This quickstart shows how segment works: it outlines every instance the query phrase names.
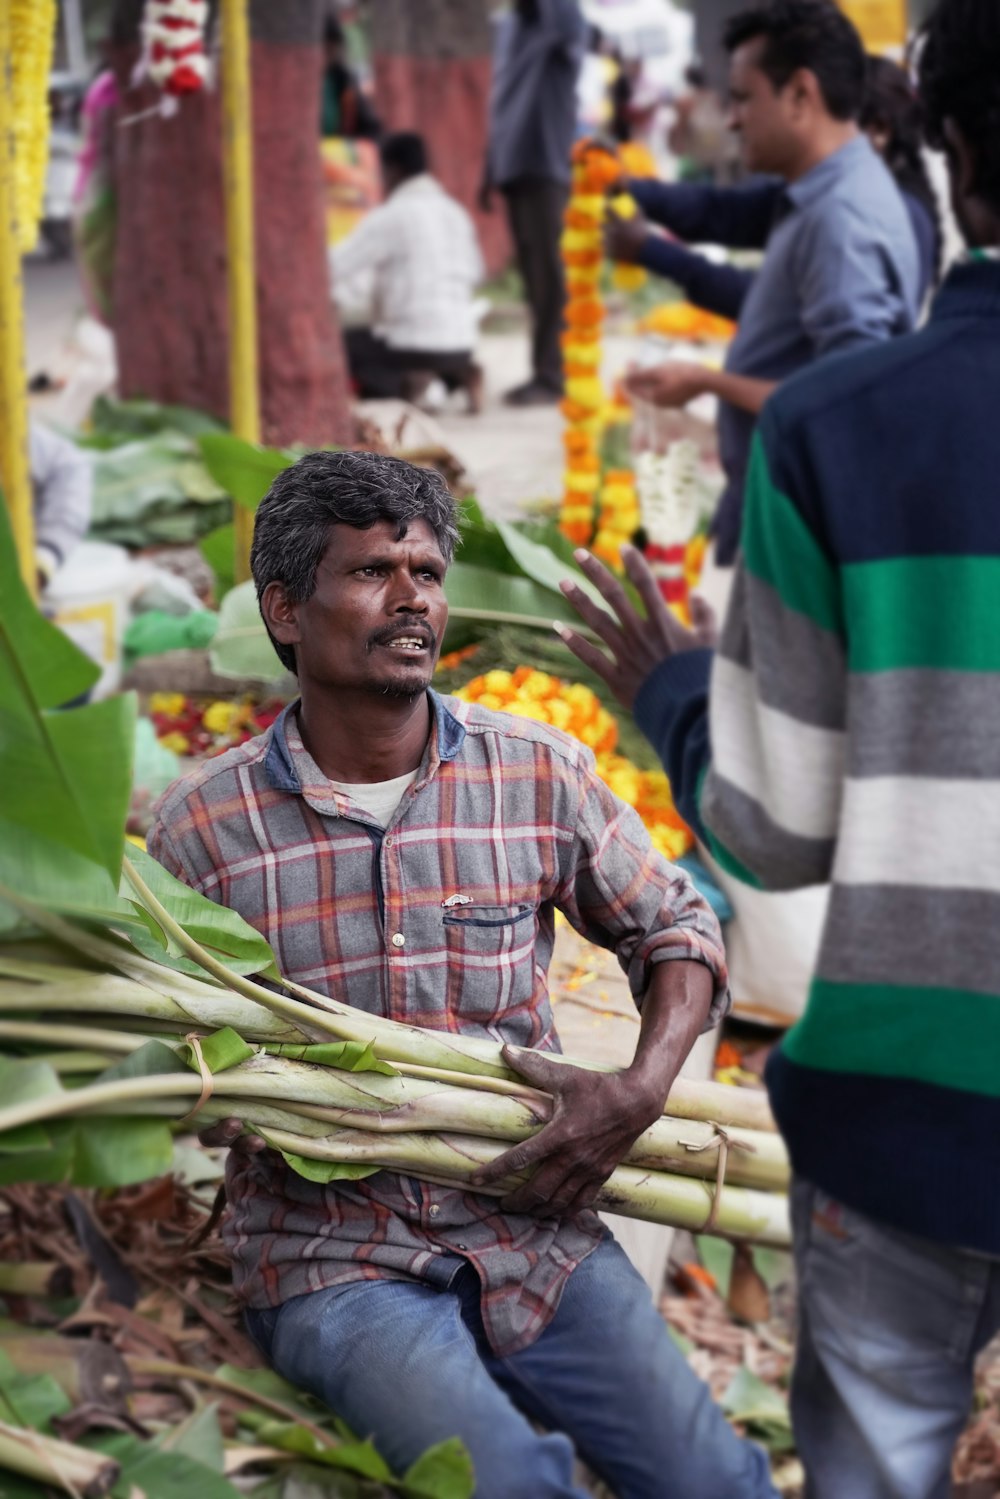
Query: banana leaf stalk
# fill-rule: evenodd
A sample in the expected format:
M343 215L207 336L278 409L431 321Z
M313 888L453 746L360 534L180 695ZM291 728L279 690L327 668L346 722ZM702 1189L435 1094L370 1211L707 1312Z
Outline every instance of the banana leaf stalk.
M16 1295L33 1297L66 1296L71 1293L73 1286L73 1275L67 1266L58 1263L26 1262L0 1262L0 1295Z
M42 1484L87 1499L100 1499L110 1491L116 1482L120 1471L118 1464L101 1454L91 1452L81 1447L0 1421L0 1467Z
M255 1124L255 1106L277 1106L330 1129L352 1128L390 1133L436 1133L454 1131L514 1143L536 1133L551 1115L552 1100L543 1092L523 1088L524 1097L506 1097L419 1079L303 1063L262 1054L215 1074L212 1080L213 1113L234 1114ZM0 1132L57 1117L108 1112L157 1113L156 1100L164 1101L164 1112L182 1118L202 1092L201 1079L193 1072L170 1072L166 1074L100 1081L58 1093L47 1093L0 1108ZM627 1157L629 1164L702 1176L714 1176L718 1147L715 1126L663 1117L642 1134ZM786 1190L789 1165L778 1136L730 1129L730 1180L769 1190Z
M595 1203L601 1210L696 1232L707 1231L772 1247L787 1248L790 1242L787 1196L779 1193L752 1190L726 1183L718 1194L714 1183L623 1165L610 1175ZM481 1138L455 1134L434 1136L378 1133L350 1130L321 1141L270 1129L264 1133L270 1144L282 1150L345 1163L371 1165L416 1175L425 1180L452 1186L466 1185L470 1172L496 1158L504 1148ZM502 1195L519 1184L521 1178L488 1188L491 1195Z
M128 956L133 978L78 969L59 982L33 983L20 978L0 979L0 1038L17 1039L15 1026L48 1026L47 1037L20 1032L21 1038L126 1052L130 1047L121 1030L135 1026L143 1039L176 1028L178 1034L205 1033L231 1026L246 1040L280 1055L282 1049L332 1037L374 1043L376 1054L409 1076L529 1099L533 1092L502 1063L482 1075L469 1068L477 1065L467 1057L461 1070L455 1070L456 1044L475 1045L467 1039L448 1035L442 1050L440 1035L375 1017L348 1007L351 1025L327 1024L328 1015L312 1010L298 1028L275 1016L262 1004L175 973L136 955ZM672 1089L664 1111L671 1117L774 1133L774 1124L763 1092L679 1078ZM72 1023L73 1017L114 1016L119 1040L110 1029ZM160 988L156 992L144 982L149 969ZM498 1058L500 1048L493 1043L479 1043ZM262 986L254 986L265 999L271 996Z

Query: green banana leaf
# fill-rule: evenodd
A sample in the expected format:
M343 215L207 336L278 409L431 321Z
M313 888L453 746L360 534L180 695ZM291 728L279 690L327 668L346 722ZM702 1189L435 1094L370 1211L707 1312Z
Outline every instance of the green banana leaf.
M77 708L59 708L92 687L98 668L37 611L21 581L6 508L0 507L0 884L20 901L125 933L139 950L171 967L204 976L169 940L153 917L136 901L130 885L120 886L125 823L130 801L136 701L131 693ZM274 956L264 938L237 914L210 901L176 879L141 850L129 844L130 860L156 896L193 936L236 972L274 974ZM0 929L17 926L9 901L0 901Z
M109 447L137 438L165 432L175 432L195 439L207 433L224 431L223 423L206 414L186 407L139 399L119 401L102 394L94 402L90 415L90 436L82 440L84 444Z
M217 528L201 538L198 545L201 555L211 568L215 578L215 599L221 599L235 586L235 554L236 540L234 523L230 522Z
M178 431L162 431L96 453L93 462L93 507L90 534L100 539L138 547L156 542L188 542L218 527L231 517L231 503L225 490L210 477L194 440Z
M268 683L275 683L287 674L274 651L261 620L253 581L248 581L233 588L223 599L219 613L219 626L210 650L211 669L220 675L237 678L250 677Z
M169 1172L173 1159L173 1141L168 1121L153 1117L99 1117L85 1118L56 1118L0 1134L0 1187L23 1182L99 1187L116 1187L134 1184ZM0 1094L6 1107L25 1102L56 1101L66 1093L55 1071L44 1061L0 1059Z
M522 531L518 526L501 520L496 523L499 534L525 576L560 595L560 583L571 580L598 604L603 602L600 594L575 564L569 565L547 545L541 543ZM575 611L571 611L571 616L576 619Z
M64 885L66 875L50 857L52 843L56 841L75 868L88 862L104 875L89 876L89 886L105 889L113 900L121 865L122 832L130 800L135 701L130 694L65 712L58 706L89 690L95 679L96 667L37 612L20 577L6 508L0 505L0 786L0 880L25 893L46 897L51 878Z
M301 451L292 448L278 449L252 443L228 433L209 433L199 438L199 449L206 468L218 486L240 504L251 510L255 509L275 478L295 461Z

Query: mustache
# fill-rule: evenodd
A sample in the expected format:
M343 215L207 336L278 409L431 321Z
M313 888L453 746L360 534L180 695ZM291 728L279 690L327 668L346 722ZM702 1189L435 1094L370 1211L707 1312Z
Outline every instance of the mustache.
M366 652L370 652L380 646L387 645L394 639L401 635L411 635L422 640L433 650L437 644L437 635L423 618L409 619L402 618L370 634L366 643Z

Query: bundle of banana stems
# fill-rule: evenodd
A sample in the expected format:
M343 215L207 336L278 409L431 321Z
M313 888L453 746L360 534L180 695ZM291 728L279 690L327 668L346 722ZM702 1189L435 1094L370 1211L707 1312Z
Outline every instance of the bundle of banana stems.
M126 860L126 873L141 903L173 943L206 973L202 980L148 958L113 934L97 934L20 899L4 887L0 894L55 942L50 963L17 956L0 946L0 1050L45 1061L68 1085L0 1102L0 1151L4 1132L62 1117L163 1116L190 1129L233 1115L316 1180L332 1165L394 1170L447 1186L466 1186L473 1171L543 1127L552 1112L552 1096L524 1084L504 1063L499 1043L420 1029L369 1014L283 979L279 991L233 972L183 930ZM679 1079L667 1100L664 1116L642 1134L602 1191L597 1206L626 1216L776 1246L788 1244L788 1161L761 1092ZM102 1071L154 1040L195 1057L197 1069L101 1078ZM243 1058L210 1073L205 1061L213 1035L237 1032ZM330 1042L367 1048L361 1071L330 1064ZM502 1196L518 1184L514 1177L490 1189Z

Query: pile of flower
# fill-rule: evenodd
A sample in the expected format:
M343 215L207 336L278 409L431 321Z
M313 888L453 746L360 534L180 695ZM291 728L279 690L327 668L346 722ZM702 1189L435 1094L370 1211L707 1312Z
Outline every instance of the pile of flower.
M574 735L595 752L598 774L618 797L636 809L650 833L653 844L667 859L676 860L694 845L692 834L675 809L666 775L661 771L644 771L617 752L618 730L616 720L601 704L594 692L586 685L569 683L559 678L528 667L519 667L513 672L493 670L475 678L455 694L459 699L545 723Z
M3 0L8 11L11 67L10 89L13 118L15 210L19 245L23 254L35 247L42 212L50 137L48 95L57 13L55 0Z
M697 307L688 302L679 301L661 304L653 309L640 320L638 327L640 332L655 334L667 338L696 342L727 342L734 336L736 325L731 320Z
M285 706L283 702L272 700L259 705L249 698L200 702L181 693L158 692L151 695L147 707L159 743L179 755L205 757L221 753L260 734L272 725Z
M638 525L638 503L630 473L617 469L608 470L602 480L599 439L606 420L607 400L600 374L602 333L606 309L600 295L600 278L603 259L602 235L608 192L626 173L655 170L653 162L628 159L588 140L573 148L571 193L565 216L561 247L566 272L567 300L563 338L565 393L564 401L566 464L560 526L564 534L578 546L592 542L595 552L615 567L620 566L619 549ZM622 266L614 269L613 280L618 287L635 288L646 276L640 267ZM634 201L625 193L612 198L610 208L626 218L636 211Z

